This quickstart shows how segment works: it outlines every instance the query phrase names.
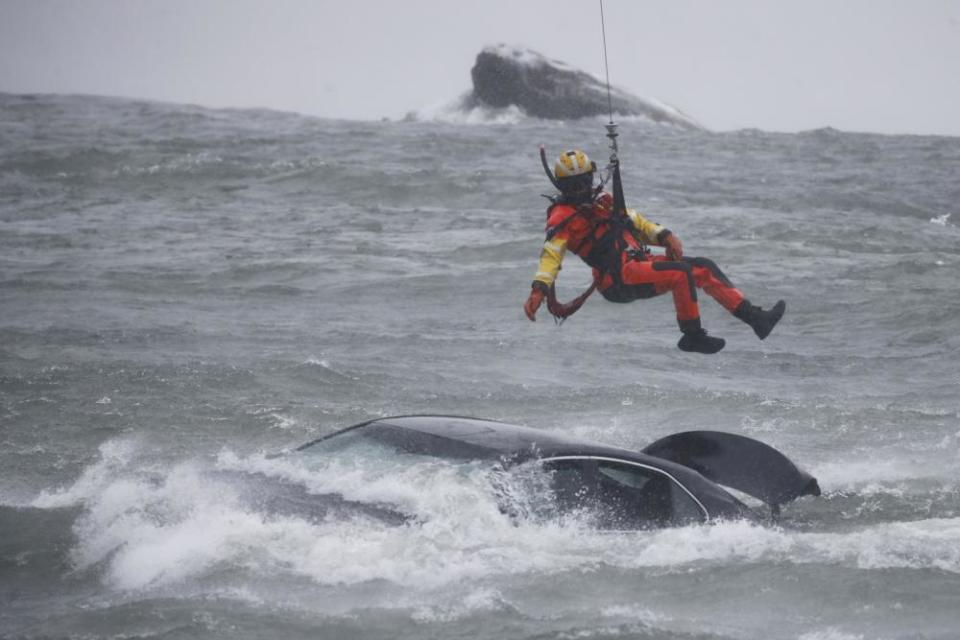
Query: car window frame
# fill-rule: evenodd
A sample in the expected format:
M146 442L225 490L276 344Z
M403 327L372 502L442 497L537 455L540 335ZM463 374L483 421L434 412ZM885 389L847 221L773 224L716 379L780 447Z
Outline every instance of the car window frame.
M584 455L561 455L559 456L552 456L538 459L538 462L543 463L558 461L575 460L598 461L618 463L637 467L657 473L665 476L684 491L702 511L704 518L704 522L708 522L712 519L710 513L700 500L681 482L674 476L668 472L654 466L630 460L606 456Z

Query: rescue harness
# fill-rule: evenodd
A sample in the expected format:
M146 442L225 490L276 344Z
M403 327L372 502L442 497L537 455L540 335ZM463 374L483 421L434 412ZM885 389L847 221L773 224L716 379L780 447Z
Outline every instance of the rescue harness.
M540 146L541 163L551 183L562 193L558 196L545 196L552 202L546 211L548 220L554 208L561 205L575 206L575 211L557 224L547 230L547 239L552 238L577 217L588 219L590 229L581 241L570 249L582 257L587 264L594 269L594 278L589 288L568 303L562 303L557 299L555 284L551 284L547 292L547 307L559 325L578 310L596 289L604 276L608 274L616 285L621 285L622 256L626 254L629 259L646 259L649 252L641 239L636 235L633 224L627 215L616 147L616 125L612 123L607 127L612 149L607 177L602 179L594 189L589 203L574 203L565 198L558 182L547 162L545 148ZM600 217L595 211L599 197L607 181L613 179L613 206L607 217ZM628 246L626 233L636 241L636 246ZM579 253L588 242L592 243L584 255Z

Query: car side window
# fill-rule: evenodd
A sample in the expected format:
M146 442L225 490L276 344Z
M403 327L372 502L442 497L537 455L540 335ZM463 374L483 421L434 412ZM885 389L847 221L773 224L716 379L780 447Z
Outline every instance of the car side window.
M545 469L551 473L551 483L557 508L563 513L590 508L596 493L594 478L594 462L583 460L564 460L549 462L545 465Z
M680 525L704 521L704 513L693 499L673 478L661 471L631 464L600 460L597 467L600 483L600 497L605 503L614 507L617 514L617 522L628 528L651 526Z
M546 468L553 473L552 482L558 507L563 511L579 509L587 512L596 527L611 529L637 529L655 526L681 525L704 521L704 513L694 500L676 481L661 471L630 464L604 460L570 459L547 462Z

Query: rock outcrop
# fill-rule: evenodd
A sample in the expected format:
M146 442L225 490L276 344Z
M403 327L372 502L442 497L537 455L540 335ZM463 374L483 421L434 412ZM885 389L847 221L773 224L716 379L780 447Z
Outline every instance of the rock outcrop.
M548 119L574 119L608 114L608 98L606 84L594 76L528 49L500 45L486 48L480 52L472 69L473 91L468 97L466 107L484 106L495 108L518 107L527 115ZM668 124L688 129L703 129L701 125L677 109L653 100L637 97L614 87L611 92L613 112L623 116L642 116L658 123Z

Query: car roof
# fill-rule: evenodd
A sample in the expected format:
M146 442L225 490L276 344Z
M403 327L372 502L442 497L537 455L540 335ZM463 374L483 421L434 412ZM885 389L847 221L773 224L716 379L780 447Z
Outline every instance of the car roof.
M675 466L669 461L626 449L594 442L548 431L490 420L457 416L414 415L384 418L372 421L367 426L383 425L420 433L468 445L471 449L489 452L489 457L505 458L518 462L528 459L575 455L609 456L643 462L656 463L656 466Z

